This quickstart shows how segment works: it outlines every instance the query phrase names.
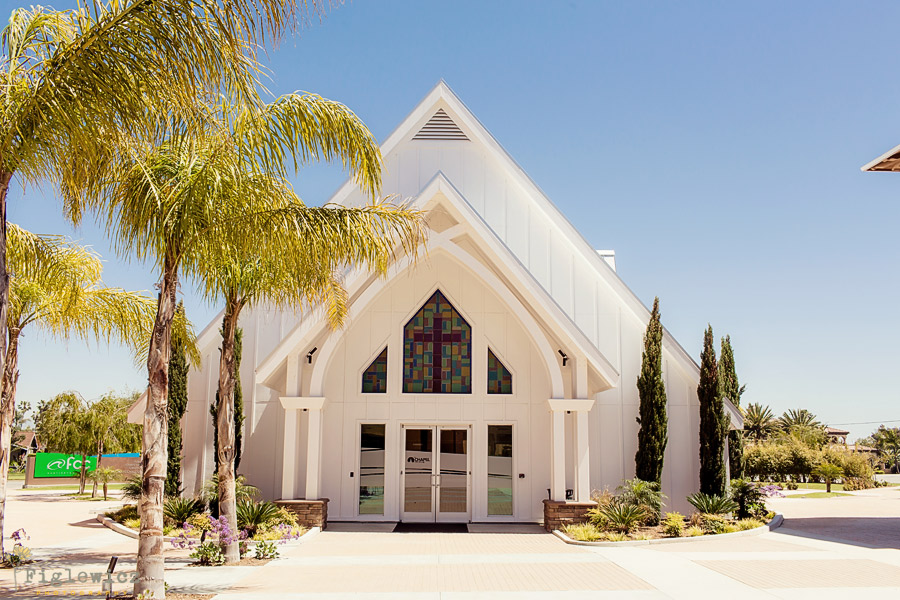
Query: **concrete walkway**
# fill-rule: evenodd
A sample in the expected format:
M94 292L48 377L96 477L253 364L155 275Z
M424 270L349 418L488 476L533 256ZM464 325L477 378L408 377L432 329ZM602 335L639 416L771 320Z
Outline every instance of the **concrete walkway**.
M759 536L728 539L709 538L677 544L621 548L571 546L535 527L518 527L508 533L408 534L386 532L377 527L342 526L319 534L300 545L282 548L282 558L259 567L183 568L183 555L167 552L167 580L172 591L215 593L216 600L251 600L274 598L290 600L353 600L410 599L447 600L632 598L637 599L678 598L830 598L835 597L900 598L900 488L884 488L831 499L777 499L771 505L787 516L783 528ZM72 566L102 571L110 552L123 556L125 572L133 570L134 542L88 522L88 509L103 508L103 504L24 496L25 491L12 493L10 521L44 519L33 523L32 545L40 548L41 566ZM0 591L0 597L37 597L34 587L29 593ZM0 585L12 583L8 571L0 573ZM79 588L97 590L97 585Z

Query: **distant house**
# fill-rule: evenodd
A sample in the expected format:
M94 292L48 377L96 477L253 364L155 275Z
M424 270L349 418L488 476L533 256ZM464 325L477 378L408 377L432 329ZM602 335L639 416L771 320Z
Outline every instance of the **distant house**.
M827 426L825 429L828 443L847 445L847 437L850 433L849 431Z
M13 447L11 451L11 458L12 462L20 461L22 456L44 450L43 446L39 441L34 431L20 431L13 435Z

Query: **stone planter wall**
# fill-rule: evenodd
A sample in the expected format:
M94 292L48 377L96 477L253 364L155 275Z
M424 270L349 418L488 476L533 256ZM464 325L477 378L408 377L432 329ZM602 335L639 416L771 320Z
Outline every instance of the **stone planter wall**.
M323 530L326 529L327 521L327 508L328 498L314 500L275 500L276 504L284 507L297 515L299 524L309 528L314 527L319 527Z
M584 502L543 500L544 510L544 526L547 531L551 531L561 529L563 525L574 523L582 523L589 520L587 513L589 509L596 507L596 503L592 501Z

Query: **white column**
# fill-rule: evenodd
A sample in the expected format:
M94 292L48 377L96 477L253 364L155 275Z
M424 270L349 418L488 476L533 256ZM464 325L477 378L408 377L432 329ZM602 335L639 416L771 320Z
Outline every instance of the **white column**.
M562 410L552 410L551 417L551 499L557 501L565 501L565 412Z
M590 483L588 415L595 402L593 399L549 399L548 404L552 412L551 421L552 425L551 436L551 500L565 500L565 483L566 479L565 462L565 412L574 412L576 416L575 431L575 500L586 501L590 499L591 487Z
M296 492L297 448L298 424L298 410L294 409L285 409L283 462L281 493L281 499L294 499Z
M281 499L294 499L296 494L298 419L298 410L292 407L284 406L285 411L284 420L284 440L283 447ZM287 358L286 391L292 396L298 396L300 392L300 378L298 358L298 353L290 353Z
M309 411L307 460L306 481L306 490L305 499L310 500L318 500L320 494L321 456L322 408L310 408Z
M576 417L576 436L575 476L576 481L575 494L575 500L582 502L590 501L591 492L590 475L589 452L589 442L588 411L580 410L575 413Z

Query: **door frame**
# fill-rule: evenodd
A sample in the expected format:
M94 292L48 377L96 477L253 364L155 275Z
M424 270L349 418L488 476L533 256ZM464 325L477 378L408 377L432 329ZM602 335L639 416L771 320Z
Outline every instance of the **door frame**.
M437 424L433 423L401 423L399 430L400 485L398 520L404 522L453 522L466 523L471 522L472 506L473 424L469 423L451 424ZM440 469L440 430L466 430L466 513L441 513L439 509ZM405 513L406 475L406 433L407 429L418 430L432 430L432 471L431 512L413 513Z

